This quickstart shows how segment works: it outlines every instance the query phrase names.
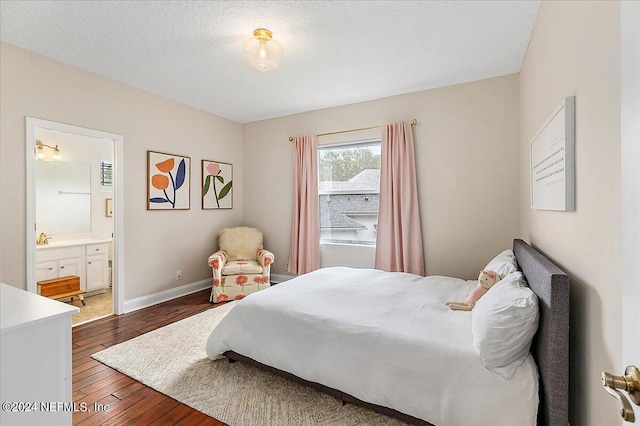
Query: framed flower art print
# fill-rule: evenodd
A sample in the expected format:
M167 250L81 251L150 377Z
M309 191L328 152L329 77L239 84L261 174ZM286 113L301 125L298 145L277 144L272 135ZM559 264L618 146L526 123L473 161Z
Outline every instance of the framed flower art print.
M202 209L229 209L233 208L233 168L232 164L214 161L202 160Z
M147 151L147 210L190 210L190 158L178 155L151 151Z

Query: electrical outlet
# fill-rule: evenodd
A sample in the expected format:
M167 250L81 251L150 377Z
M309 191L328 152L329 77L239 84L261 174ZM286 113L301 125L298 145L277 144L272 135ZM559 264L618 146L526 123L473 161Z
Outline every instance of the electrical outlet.
M182 279L182 275L180 270L178 270L177 272L176 270L175 279L177 281Z

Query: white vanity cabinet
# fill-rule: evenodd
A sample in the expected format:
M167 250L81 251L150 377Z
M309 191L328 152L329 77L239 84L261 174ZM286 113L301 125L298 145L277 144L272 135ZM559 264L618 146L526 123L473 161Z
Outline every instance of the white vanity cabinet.
M85 268L86 272L86 291L90 291L97 290L108 287L109 283L108 276L108 244L102 244L86 245L86 258L85 260L86 264Z
M81 276L82 266L81 258L77 257L65 259L56 261L38 262L37 265L36 281L52 279L72 275Z
M36 281L51 279L73 275L80 277L80 288L88 292L107 288L109 284L108 273L108 257L109 241L88 239L83 240L63 242L37 247Z
M54 279L59 277L58 270L58 265L57 261L52 261L48 262L38 262L36 266L36 281L40 281Z
M80 276L81 288L85 291L84 266L84 246L58 247L51 247L37 249L36 281L56 278L73 275Z
M73 275L77 275L81 274L82 268L82 263L80 258L68 258L70 259L65 259L57 261L58 267L58 277Z

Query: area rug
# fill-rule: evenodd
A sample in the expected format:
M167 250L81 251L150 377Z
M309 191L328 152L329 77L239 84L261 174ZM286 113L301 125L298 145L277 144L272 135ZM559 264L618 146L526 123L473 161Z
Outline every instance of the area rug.
M94 354L93 358L151 387L160 392L231 426L280 425L404 425L404 423L368 409L348 404L343 406L340 400L304 386L240 362L232 364L225 359L212 361L206 356L205 343L211 331L236 303L231 302L137 337Z

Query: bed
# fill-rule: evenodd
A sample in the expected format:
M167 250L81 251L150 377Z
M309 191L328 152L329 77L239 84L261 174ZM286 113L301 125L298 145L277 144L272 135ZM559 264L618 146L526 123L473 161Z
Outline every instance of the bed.
M206 351L212 360L225 356L232 362L243 361L319 389L345 401L365 406L413 424L428 425L485 424L526 424L559 425L568 423L568 277L540 253L521 240L514 240L513 249L519 266L538 300L539 324L530 352L508 380L485 367L473 348L471 333L471 312L452 312L443 303L446 299L461 300L477 283L449 277L421 277L409 274L345 268L334 268L316 271L249 296L236 305L210 335Z

